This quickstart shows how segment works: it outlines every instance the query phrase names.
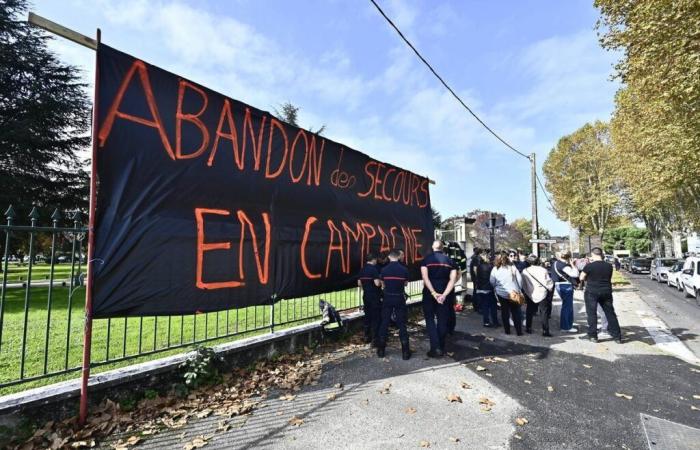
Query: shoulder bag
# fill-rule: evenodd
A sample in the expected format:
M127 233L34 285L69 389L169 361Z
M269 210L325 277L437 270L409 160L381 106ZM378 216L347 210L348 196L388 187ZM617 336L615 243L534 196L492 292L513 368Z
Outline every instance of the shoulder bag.
M525 295L522 292L522 288L518 282L514 270L518 270L511 266L511 274L515 283L519 287L520 291L509 291L509 300L514 303L518 305L522 305L526 303Z

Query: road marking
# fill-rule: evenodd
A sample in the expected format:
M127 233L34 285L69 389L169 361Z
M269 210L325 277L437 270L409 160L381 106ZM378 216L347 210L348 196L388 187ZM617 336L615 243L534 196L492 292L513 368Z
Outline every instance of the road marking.
M690 349L672 333L665 323L657 316L651 312L639 310L635 311L650 335L656 343L656 346L662 350L692 364L700 365L700 361Z

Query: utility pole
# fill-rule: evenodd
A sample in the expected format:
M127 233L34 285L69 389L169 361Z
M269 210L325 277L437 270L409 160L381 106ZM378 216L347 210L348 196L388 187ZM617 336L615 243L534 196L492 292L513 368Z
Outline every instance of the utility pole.
M536 155L533 151L529 157L531 168L531 186L532 208L532 239L535 240L539 239L538 215L537 200L537 190L536 167ZM533 241L532 246L532 253L539 257L539 243Z

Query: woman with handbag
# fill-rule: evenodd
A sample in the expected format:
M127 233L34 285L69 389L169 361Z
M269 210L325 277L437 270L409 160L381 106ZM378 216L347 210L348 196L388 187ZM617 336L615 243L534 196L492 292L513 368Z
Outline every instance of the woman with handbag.
M509 320L512 313L515 328L518 336L522 336L522 320L521 305L525 303L525 298L522 291L522 276L510 261L508 252L501 251L495 258L495 265L491 272L490 279L490 283L494 288L499 301L501 305L502 320L505 333L510 335L510 325Z
M554 291L554 283L551 278L547 269L541 266L539 258L532 253L527 259L529 266L522 271L523 280L522 285L527 300L526 319L526 333L532 333L532 321L540 306L542 306L542 322L543 336L547 337L551 337L549 326L549 320L551 316L553 295Z

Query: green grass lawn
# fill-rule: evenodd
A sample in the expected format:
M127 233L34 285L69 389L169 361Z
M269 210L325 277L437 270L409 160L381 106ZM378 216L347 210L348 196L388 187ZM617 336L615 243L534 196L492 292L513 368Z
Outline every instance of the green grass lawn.
M629 280L622 275L619 271L613 271L612 284L617 286L628 285L630 284Z
M21 266L15 263L8 264L7 283L14 283L26 281L28 278L28 266L26 263ZM44 263L38 263L33 265L32 270L32 281L48 281L50 277L50 271L51 265ZM54 280L65 280L70 279L71 267L70 263L54 264ZM77 276L79 266L76 261L75 268L75 273ZM84 265L80 268L85 271ZM3 274L0 272L0 280Z
M69 287L53 287L49 320L48 287L33 287L30 291L27 316L26 339L24 335L26 289L16 288L6 290L0 350L0 384L20 379L23 339L25 343L24 378L80 367L82 359L84 307L84 287L76 288L69 305ZM166 354L183 352L183 348L163 350L181 344L193 346L193 342L222 337L210 343L234 340L270 332L271 306L266 305L212 313L185 316L99 319L93 322L92 362L102 363L153 351L157 353L125 361L101 365L93 369L93 373L150 359L160 358ZM355 308L362 303L356 288L337 292L281 301L275 304L275 330L319 319L318 300L322 298L328 300L339 310ZM0 395L79 376L76 372L1 388Z

